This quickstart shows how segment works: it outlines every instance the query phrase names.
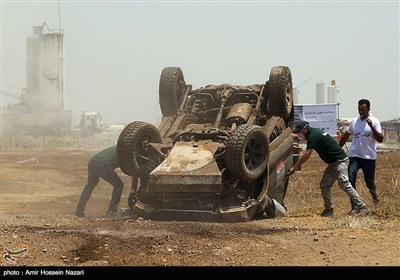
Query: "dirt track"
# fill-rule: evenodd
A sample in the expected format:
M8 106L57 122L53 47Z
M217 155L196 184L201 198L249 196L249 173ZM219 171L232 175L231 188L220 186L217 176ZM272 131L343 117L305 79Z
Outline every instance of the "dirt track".
M378 207L368 202L375 214L367 217L350 217L346 215L349 206L347 199L337 185L332 188L336 204L334 218L318 217L322 203L318 187L309 178L314 175L318 181L322 173L306 166L303 171L295 175L289 187L286 203L289 209L288 216L272 219L263 219L242 223L163 222L124 217L110 218L103 215L107 208L112 186L101 180L86 208L87 218L78 218L72 215L82 188L86 181L86 162L95 151L71 150L67 151L41 152L22 151L1 152L1 249L19 250L27 246L28 252L24 255L15 256L15 265L5 260L3 255L0 266L279 266L400 266L400 223L396 215L381 215ZM125 207L130 185L130 178L120 173L126 184L120 206ZM399 174L398 163L393 170L381 171ZM305 186L299 179L304 175L310 185ZM311 188L310 196L298 191ZM38 162L34 160L18 163L39 155ZM316 159L316 164L322 164Z

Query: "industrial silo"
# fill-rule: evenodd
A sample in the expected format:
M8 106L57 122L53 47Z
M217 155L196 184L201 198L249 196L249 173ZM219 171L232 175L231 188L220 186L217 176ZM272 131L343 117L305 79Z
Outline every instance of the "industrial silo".
M300 103L299 101L300 89L298 87L294 87L293 90L293 102L295 105Z
M72 111L64 111L64 88L63 35L61 30L58 32L50 30L45 23L41 26L33 26L33 36L26 38L26 88L22 88L20 103L10 106L5 110L1 110L2 129L1 133L10 133L23 131L32 133L34 135L57 134L66 133L71 130L72 116ZM47 27L47 31L42 30L45 25Z
M328 103L333 103L337 104L338 102L338 90L336 86L336 82L335 80L331 80L331 84L327 89L328 99Z
M327 102L327 89L326 82L324 81L317 81L316 84L316 104L326 104Z
M33 35L26 39L27 61L27 97L27 105L31 112L61 112L64 108L64 84L63 61L63 33L48 30L44 33L43 26L33 26Z

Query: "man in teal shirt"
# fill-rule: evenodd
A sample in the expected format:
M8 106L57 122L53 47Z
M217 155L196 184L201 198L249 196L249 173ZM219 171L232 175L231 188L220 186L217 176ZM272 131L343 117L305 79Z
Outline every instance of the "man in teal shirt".
M82 192L77 206L75 211L75 215L81 217L85 217L84 213L85 207L95 187L99 182L99 178L102 178L113 186L113 190L109 207L106 213L107 216L118 216L118 206L121 197L124 184L121 179L115 171L119 166L117 158L116 146L112 146L101 151L95 155L89 160L87 170L88 168L88 176L87 183Z
M314 149L317 152L322 160L328 165L324 172L323 176L320 182L320 186L325 208L320 215L324 217L333 215L333 203L331 193L331 188L334 182L337 180L341 189L347 193L357 209L356 213L352 212L350 214L369 214L370 210L368 209L358 193L352 186L349 181L348 172L349 159L344 151L339 145L329 134L318 128L310 127L308 122L302 121L298 123L293 131L297 136L299 140L307 140L307 147L306 149L293 167L288 171L291 175L303 165L310 157Z

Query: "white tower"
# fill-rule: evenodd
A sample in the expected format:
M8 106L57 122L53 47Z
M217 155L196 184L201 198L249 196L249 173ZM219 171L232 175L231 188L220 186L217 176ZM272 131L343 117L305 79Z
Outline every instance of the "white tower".
M298 87L294 87L293 90L293 102L295 105L300 103L299 101L300 89Z
M333 103L337 104L338 102L338 91L336 86L336 82L335 80L331 80L331 84L332 85L328 86L328 103Z
M316 104L326 104L327 102L327 91L326 82L324 81L317 81L316 84Z
M33 35L26 39L27 53L27 102L29 107L32 112L58 112L64 110L64 76L63 57L64 53L63 46L63 34L60 32L56 32L49 30L46 33L43 29L44 26L33 26Z

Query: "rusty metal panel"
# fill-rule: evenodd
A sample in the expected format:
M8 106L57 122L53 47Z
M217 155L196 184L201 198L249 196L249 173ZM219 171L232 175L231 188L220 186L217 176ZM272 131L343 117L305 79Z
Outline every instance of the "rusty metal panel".
M205 141L203 142L177 142L166 159L155 169L149 174L149 192L221 192L223 188L222 177L221 173L215 161L214 155L220 143Z
M205 175L210 175L217 174L216 171L210 163L215 162L214 155L220 144L212 141L206 141L202 142L177 142L171 150L167 158L156 168L150 173L150 176L155 176L171 174L171 173L178 174L196 174L200 168L202 169L200 174Z
M223 188L222 179L222 175L209 175L205 176L200 174L196 175L181 176L177 175L162 175L157 177L153 176L149 176L149 191L152 192L206 192L220 193Z

